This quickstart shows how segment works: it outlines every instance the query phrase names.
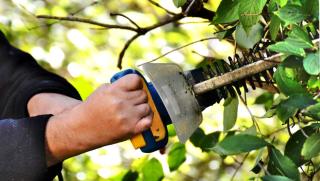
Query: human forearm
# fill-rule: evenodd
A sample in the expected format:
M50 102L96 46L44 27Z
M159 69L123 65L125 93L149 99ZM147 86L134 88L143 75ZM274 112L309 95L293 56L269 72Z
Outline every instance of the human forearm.
M31 117L39 115L49 114L53 114L54 115L70 109L81 103L81 101L67 96L62 94L52 93L40 93L35 95L28 101L28 105L27 105L29 116Z

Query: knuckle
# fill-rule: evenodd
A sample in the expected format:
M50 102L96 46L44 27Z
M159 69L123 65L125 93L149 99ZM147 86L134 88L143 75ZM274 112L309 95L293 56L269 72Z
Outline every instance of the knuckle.
M151 109L149 105L147 104L145 104L143 109L145 113L147 113L151 112Z
M145 91L141 91L140 95L141 94L140 96L143 101L146 101L148 98L148 96L146 92Z
M142 84L140 76L135 74L131 74L133 75L130 75L129 80L130 78L130 82L133 87L137 87Z

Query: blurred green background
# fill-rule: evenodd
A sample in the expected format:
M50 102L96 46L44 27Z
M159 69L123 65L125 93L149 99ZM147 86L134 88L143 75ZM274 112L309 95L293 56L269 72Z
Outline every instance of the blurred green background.
M0 28L15 46L31 54L44 67L68 79L78 90L84 100L98 85L109 81L110 77L120 70L116 67L118 55L125 43L134 34L130 31L115 29L107 30L100 27L81 23L51 20L40 20L34 16L40 14L62 16L67 16L77 12L75 16L82 17L110 24L131 25L124 17L111 17L109 13L121 13L128 16L141 26L149 26L167 17L166 12L145 0L136 1L132 0L102 0L94 2L89 0L6 0L0 2ZM176 171L170 173L167 162L167 155L157 152L150 154L145 154L133 149L130 141L104 147L69 159L64 162L64 176L66 181L87 180L121 180L128 170L139 171L147 160L154 157L161 162L165 176L163 180L230 180L245 155L231 156L223 158L214 153L203 152L188 141L186 145L187 154L185 163ZM187 18L182 21L158 28L135 40L126 52L123 62L123 68L136 68L137 63L141 63L152 59L168 51L193 41L213 35L214 27L206 20L195 18ZM157 62L172 62L180 64L186 70L193 68L204 59L198 54L220 58L225 58L233 53L233 44L226 41L212 40L196 44L170 54ZM204 111L204 120L201 126L207 134L214 131L223 131L222 123L223 109L222 104L217 104ZM258 151L253 151L249 156L233 180L247 180L255 175L251 172ZM250 115L244 106L239 106L238 119L234 130L244 130L252 126ZM266 135L280 127L279 123L271 119L259 119L259 124L262 131ZM160 4L171 11L176 12L181 11L173 6L172 0L159 0ZM251 105L250 108L254 114L260 116L264 114L263 106ZM283 142L287 140L287 136L281 132L276 133L280 147L284 146ZM253 104L255 97L263 92L259 90L248 94L249 104ZM211 0L207 7L215 11L221 0ZM168 149L178 139L174 136L169 140Z

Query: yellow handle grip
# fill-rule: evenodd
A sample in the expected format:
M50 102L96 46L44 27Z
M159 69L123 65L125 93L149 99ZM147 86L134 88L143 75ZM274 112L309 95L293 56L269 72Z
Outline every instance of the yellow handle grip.
M145 90L147 94L148 99L148 103L153 113L153 115L151 127L150 129L154 138L157 142L164 139L166 135L166 131L165 126L162 121L158 111L153 100L151 95L148 89L146 82L142 79L143 85L143 90ZM142 133L136 135L130 139L135 149L137 149L146 146L146 142L144 137L143 137Z

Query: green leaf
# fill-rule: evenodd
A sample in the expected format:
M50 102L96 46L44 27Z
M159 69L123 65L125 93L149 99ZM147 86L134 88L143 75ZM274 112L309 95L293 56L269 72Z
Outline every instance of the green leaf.
M232 35L235 30L236 30L236 26L232 27L226 30L214 33L216 37L220 39L220 40L223 39L228 38L232 38Z
M254 136L258 134L257 133L255 125L252 125L252 126L248 128L242 132L239 133L239 134L252 135Z
M266 110L267 110L272 107L273 103L274 94L267 92L264 93L257 97L254 103L257 104L263 104L265 106Z
M180 7L184 5L185 4L187 0L173 0L173 2L176 7Z
M172 137L176 136L176 132L174 127L173 124L168 124L170 125L167 125L168 132L168 136L171 137Z
M291 69L290 69L286 67L282 64L283 65L279 65L274 75L274 78L277 84L277 86L280 90L280 91L286 95L289 95L299 93L305 93L307 92L306 89L299 84L290 73ZM288 71L285 70L290 70Z
M316 120L320 120L320 103L318 103L313 105L312 105L306 108L306 110L303 114L312 118Z
M284 176L274 175L267 175L263 177L262 176L262 181L293 181L293 180L289 178Z
M288 158L287 156L282 155L280 151L273 147L272 146L269 150L269 161L268 168L267 168L271 175L280 175L285 176L294 180L300 180L300 175L298 170L296 166L293 161Z
M210 149L221 155L233 155L245 152L249 152L253 150L259 149L263 147L268 145L268 143L264 140L263 139L256 136L241 134L237 134L239 135L229 136L227 137L217 144L212 148Z
M233 97L232 98L231 96L227 98L226 102L231 101L226 105L224 105L223 120L224 131L226 131L232 128L234 125L237 119L238 107L239 103L238 98L237 96Z
M177 142L171 148L168 154L168 163L170 171L173 171L179 168L179 167L186 159L186 150L185 145Z
M306 139L305 135L304 135L300 129L293 134L292 135L287 142L285 147L284 154L285 155L291 159L296 165L296 166L300 166L306 162L301 155L302 148L304 143ZM312 127L314 126L310 126L302 128L305 133L309 135L311 135L315 130L316 129Z
M278 52L290 55L295 55L303 57L305 56L305 52L303 48L297 47L294 45L293 45L288 42L284 41L280 42L278 42L275 44L268 46L268 49L272 51Z
M264 163L261 158L262 158L263 153L264 149L263 148L259 150L257 155L255 159L255 163L253 168L251 170L253 173L258 174L261 170L262 169L261 166L263 167Z
M288 43L300 48L312 48L313 46L313 44L309 37L309 36L306 31L305 31L300 27L295 25L292 30L292 31L289 32L288 37L285 41L288 42Z
M308 160L319 155L320 151L320 134L318 133L316 133L307 138L303 146L302 151L301 153L304 158Z
M285 123L291 117L295 115L297 111L315 103L315 100L313 100L312 96L308 94L292 94L288 99L281 102L277 107L277 115L280 120Z
M209 134L204 137L201 141L201 146L200 146L203 152L204 151L210 151L210 148L214 147L218 141L219 140L220 132L213 132Z
M270 118L274 116L275 114L276 116L276 109L271 109L267 110L267 111L264 115L259 117L260 118Z
M311 15L315 18L319 19L319 1L317 0L306 0L304 6L303 5L304 10L306 13Z
M154 181L161 181L164 176L163 169L161 163L155 158L153 158L151 159L143 165L142 170L142 174L143 180Z
M267 1L268 0L256 0L252 1L244 0L240 0L239 11L239 19L243 27L246 32L249 32L249 30L253 25L257 24L260 15Z
M138 179L139 173L135 171L129 170L122 178L121 180L124 181L134 181Z
M286 5L288 1L289 0L276 0L277 3L282 7Z
M242 25L238 25L236 29L235 36L236 41L239 46L245 48L250 49L248 48L253 48L253 47L256 43L260 41L263 35L263 27L258 23L257 23L247 32L243 29Z
M197 128L195 132L194 132L190 138L190 142L196 147L200 147L201 145L202 138L203 140L205 136L206 136L204 132L201 128Z
M306 71L307 72L311 75L319 75L320 73L320 63L319 50L318 52L309 54L304 58L303 62L303 66Z
M272 15L270 22L270 27L269 27L271 38L272 40L276 40L280 27L281 23L281 21L276 15Z
M222 0L220 4L213 19L212 23L215 24L230 23L235 21L239 19L238 12L239 4L239 0Z
M220 132L213 132L207 135L206 135L202 129L198 128L192 136L191 136L190 140L194 146L198 147L202 149L202 151L210 151L210 148L214 147L214 145L218 142L220 134Z
M319 91L320 87L320 79L315 76L311 76L309 80L308 81L307 85L308 89L316 90L318 89Z
M285 26L290 25L288 24L293 24L298 23L305 19L307 16L307 15L301 6L292 4L287 4L287 5L280 9L279 11L275 12L275 13L281 20L285 22Z

